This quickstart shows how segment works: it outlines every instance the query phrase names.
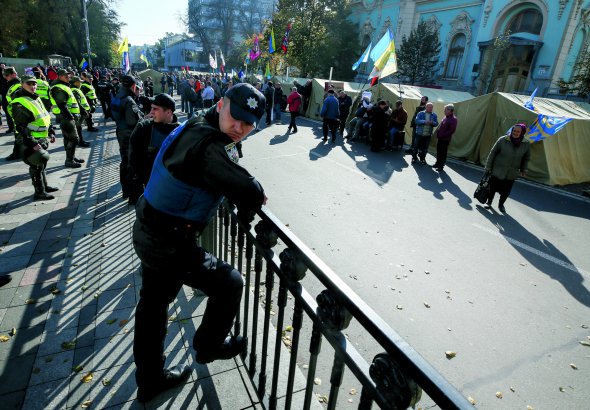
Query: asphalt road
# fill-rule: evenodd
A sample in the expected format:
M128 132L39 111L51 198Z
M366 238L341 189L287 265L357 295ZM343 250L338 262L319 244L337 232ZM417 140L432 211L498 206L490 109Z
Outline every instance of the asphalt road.
M506 204L507 215L497 212L497 196L492 212L480 206L471 198L482 169L464 163L450 162L442 174L426 166L409 164L410 157L398 152L371 153L368 145L321 141L321 124L302 119L298 134L285 135L288 119L285 115L281 124L271 126L249 137L245 143L242 163L261 181L269 198L268 207L409 343L466 396L472 396L478 408L503 409L590 409L590 349L579 341L590 342L590 202L585 198L535 184L517 182ZM354 323L347 332L354 345L370 360L379 350ZM355 382L348 376L342 387L340 403L358 406L358 397L347 394ZM303 283L316 294L322 289L310 277ZM317 389L328 391L329 373L322 375L325 384ZM458 353L451 361L444 356L448 350ZM427 397L419 406L428 409L431 403ZM435 159L429 155L427 160L431 165Z

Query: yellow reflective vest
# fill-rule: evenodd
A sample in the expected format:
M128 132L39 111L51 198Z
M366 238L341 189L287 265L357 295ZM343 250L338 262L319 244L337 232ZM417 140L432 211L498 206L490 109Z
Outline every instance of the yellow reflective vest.
M21 83L17 83L15 84L14 84L10 87L9 88L6 95L6 100L9 105L13 99L16 92L16 91L23 87Z
M86 82L82 82L80 87L84 93L86 97L86 99L93 101L97 98L95 90L92 84Z
M48 82L40 78L36 78L37 85L36 94L40 96L43 99L49 99L49 87L50 89Z
M86 97L82 91L81 89L75 87L71 87L71 89L75 96L79 104L84 110L88 111L92 110L88 102Z
M69 111L73 114L80 114L80 108L78 103L70 87L60 83L58 83L51 87L51 89L58 88L67 93L68 97L66 104ZM61 112L60 108L57 106L56 102L50 92L50 99L52 106L52 111L55 115L59 115Z
M20 96L12 100L11 105L18 103L31 112L35 119L26 126L30 131L32 137L36 139L47 138L51 119L49 112L45 108L41 99L42 98L33 99L27 96Z

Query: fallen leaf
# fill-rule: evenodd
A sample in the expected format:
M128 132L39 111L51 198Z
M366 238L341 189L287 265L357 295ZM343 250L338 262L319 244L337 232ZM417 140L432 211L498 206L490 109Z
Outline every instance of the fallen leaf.
M9 332L10 337L11 336L15 336L17 332L16 328L13 327Z
M509 388L511 392L515 392L515 388L511 386L510 388Z
M25 303L26 304L32 304L36 303L36 299L32 298L30 298L26 300Z
M357 394L357 390L353 388L351 390L350 388L349 394L351 395L355 395Z
M534 408L532 406L528 405L527 406L527 410L534 410Z
M431 307L429 303L428 302L424 302L424 306L427 308L430 308Z
M447 359L449 359L449 360L455 357L457 353L453 351L446 351L445 354Z
M397 306L396 304L396 309L401 310L403 310L403 306L398 304Z
M82 291L84 291L89 288L88 287L87 285L83 285L81 288Z
M76 373L78 373L83 370L83 366L82 365L78 365L74 367L73 370Z
M559 391L561 392L565 392L565 389L563 387L559 387Z
M316 394L316 396L319 402L322 403L328 403L328 397L324 395Z
M288 325L285 329L285 331L290 332L294 331L293 330L293 327L290 325Z
M586 346L590 347L590 342L588 341L582 340L584 341L580 341L579 343L585 346Z
M91 371L81 378L81 382L84 383L88 383L92 381L93 377L93 373Z
M576 370L578 369L576 365L574 363L570 363L570 367L575 370Z
M102 379L101 383L102 383L103 386L109 386L111 383L110 379Z
M74 341L69 341L67 342L63 342L61 345L62 349L67 350L73 349L75 346L76 342Z
M0 342L6 342L10 340L10 337L6 335L0 335Z
M314 384L320 386L322 384L322 380L319 378L315 378L314 380Z
M500 399L504 398L503 397L503 394L502 393L498 391L497 393L496 391L496 397Z
M120 321L119 322L119 327L122 327L126 325L129 321L130 320L124 319Z
M81 404L81 408L86 408L91 407L89 406L93 403L92 402L91 400L87 400L85 401Z
M429 273L430 275L430 271L426 270L423 272L428 275Z
M472 405L475 405L476 404L476 400L472 397L470 396L469 395L468 400Z
M588 329L589 328L588 325L583 324L580 326L584 329Z
M111 319L105 322L109 325L111 325L117 321L117 318L112 318L114 319Z

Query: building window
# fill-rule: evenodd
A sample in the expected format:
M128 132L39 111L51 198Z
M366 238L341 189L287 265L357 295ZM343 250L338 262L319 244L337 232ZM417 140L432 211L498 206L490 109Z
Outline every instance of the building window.
M535 34L540 34L543 22L543 18L541 12L536 9L527 9L514 16L507 27L510 33L516 33L523 32Z
M445 73L444 78L457 78L459 77L462 65L462 61L465 49L466 43L466 36L463 34L457 34L453 39L449 50Z

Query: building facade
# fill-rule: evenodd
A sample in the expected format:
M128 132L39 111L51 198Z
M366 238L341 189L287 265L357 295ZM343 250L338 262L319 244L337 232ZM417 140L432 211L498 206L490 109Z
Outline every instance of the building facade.
M398 49L404 36L408 36L420 21L426 21L437 31L441 45L441 50L435 76L435 83L449 89L467 90L479 95L494 91L528 93L538 87L538 95L546 95L556 92L559 79L567 80L571 78L577 59L590 47L590 0L355 0L353 4L353 19L360 25L360 45L375 44L389 27L393 35Z
M164 61L165 69L169 71L178 70L182 70L184 66L193 71L207 70L207 65L199 62L199 55L203 52L203 48L197 40L193 39L182 39L182 40L172 43L166 45L164 57Z

